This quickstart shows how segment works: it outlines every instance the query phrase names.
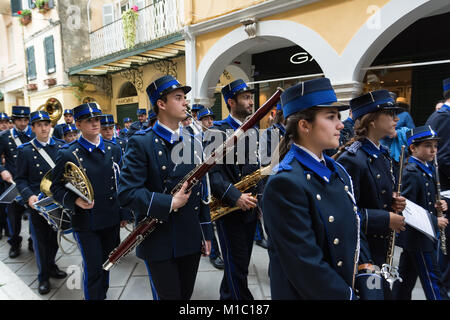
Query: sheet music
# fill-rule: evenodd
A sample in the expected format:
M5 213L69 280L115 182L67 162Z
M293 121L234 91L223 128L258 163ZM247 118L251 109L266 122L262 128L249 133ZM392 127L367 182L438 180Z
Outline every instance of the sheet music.
M447 191L442 191L441 193L441 197L444 197L450 199L450 190L445 190Z
M421 232L431 239L436 241L436 237L433 225L432 226L430 215L427 210L407 199L406 200L406 206L403 211L403 215L405 218L405 222L410 226Z
M16 186L16 183L12 183L4 193L0 195L0 203L4 203L8 204L14 201L16 197L20 195L20 194Z

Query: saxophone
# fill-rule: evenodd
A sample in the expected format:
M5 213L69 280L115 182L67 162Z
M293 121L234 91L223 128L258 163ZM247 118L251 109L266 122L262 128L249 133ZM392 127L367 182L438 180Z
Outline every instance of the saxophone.
M253 187L262 179L269 174L272 169L270 165L269 166L263 167L250 174L246 176L240 181L234 185L239 191L244 192ZM232 207L225 205L219 200L214 197L211 197L210 207L211 221L212 222L220 218L229 213L239 210L240 208L236 206Z

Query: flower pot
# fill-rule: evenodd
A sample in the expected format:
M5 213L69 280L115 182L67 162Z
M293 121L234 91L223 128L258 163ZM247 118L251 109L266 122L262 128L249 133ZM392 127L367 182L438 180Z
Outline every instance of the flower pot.
M26 87L27 91L32 91L37 90L37 84L31 83L29 84L27 84Z
M20 18L21 24L25 26L25 25L29 24L32 20L32 19L31 15L27 15L23 16Z
M45 13L50 10L48 2L46 3L45 3L40 7L39 8L39 12L41 13Z
M44 84L48 86L52 86L56 84L56 79L54 78L49 78L44 80Z

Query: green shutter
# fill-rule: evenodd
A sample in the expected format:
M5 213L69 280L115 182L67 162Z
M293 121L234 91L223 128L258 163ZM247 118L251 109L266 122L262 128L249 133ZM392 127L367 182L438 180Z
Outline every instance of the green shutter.
M35 61L34 46L31 46L26 49L27 64L28 74L28 80L31 80L36 79L36 66Z
M18 16L17 12L21 10L22 10L22 1L20 0L11 0L11 11L13 16Z
M222 97L221 93L216 93L214 94L215 100L215 102L211 109L215 116L215 120L222 120Z
M49 36L44 39L44 49L46 57L46 66L47 74L53 73L56 71L55 60L54 47L54 43L53 36Z
M36 5L33 0L28 0L28 5L30 9L34 9L36 6Z

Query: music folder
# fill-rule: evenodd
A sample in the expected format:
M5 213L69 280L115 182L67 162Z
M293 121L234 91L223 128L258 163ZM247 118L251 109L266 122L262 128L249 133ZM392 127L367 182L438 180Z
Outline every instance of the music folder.
M20 194L16 186L16 183L12 183L5 192L1 195L0 196L0 203L3 203L8 204L13 202L16 198L16 197L20 195Z
M430 213L422 207L407 199L406 200L406 206L402 213L405 218L405 222L410 226L426 235L426 236L432 240L436 240L436 233L433 226Z

